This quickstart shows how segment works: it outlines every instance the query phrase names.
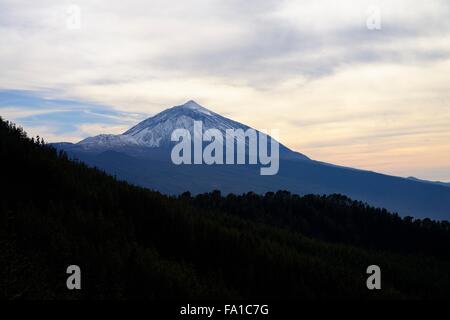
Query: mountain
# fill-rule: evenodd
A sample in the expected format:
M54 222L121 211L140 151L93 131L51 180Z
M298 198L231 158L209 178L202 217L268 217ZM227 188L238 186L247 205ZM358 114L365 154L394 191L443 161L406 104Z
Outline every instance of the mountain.
M97 153L101 151L111 150L120 151L127 151L132 153L137 150L145 151L151 148L171 148L174 144L171 140L171 135L174 130L182 128L190 131L192 138L194 134L194 121L201 121L203 125L203 130L214 129L218 129L226 137L226 129L241 129L245 131L250 127L222 116L203 107L194 101L190 100L184 104L170 108L158 114L139 123L122 134L117 135L103 134L87 138L72 146L79 150ZM293 158L303 160L310 160L305 155L295 152L280 144L280 156L286 158ZM55 146L63 148L70 148L71 144L54 144Z
M245 164L241 165L174 165L170 159L171 148L175 144L169 140L173 129L183 128L188 130L193 134L193 121L203 121L203 129L217 128L222 132L229 128L246 130L248 126L224 117L205 108L193 101L170 108L138 124L120 135L101 135L85 139L75 144L62 143L54 144L57 149L62 149L72 156L129 182L168 194L180 194L186 190L196 194L216 189L221 190L224 194L231 193L239 194L250 191L262 194L269 191L286 190L299 194L327 194L340 193L374 206L386 208L403 216L426 217L442 220L450 220L450 188L441 185L433 184L356 169L338 166L313 160L280 144L280 161L278 174L271 176L260 176L259 166Z
M225 196L215 192L193 196L186 194L174 198L118 180L79 161L71 161L64 152L59 152L42 142L29 139L21 129L4 122L0 119L1 196L0 201L0 299L5 300L77 300L145 299L155 301L170 300L190 302L212 300L315 300L422 299L442 299L450 296L450 223L401 218L384 210L373 208L340 195L302 197L281 191L259 195L253 193ZM366 268L373 264L380 265L382 272L382 290L368 290ZM67 267L74 264L81 268L81 290L67 290ZM271 316L277 311L270 309Z
M450 187L450 183L446 182L436 181L431 181L415 178L417 177L408 177L407 179L414 181L422 182L425 183L429 183L442 186L449 187Z

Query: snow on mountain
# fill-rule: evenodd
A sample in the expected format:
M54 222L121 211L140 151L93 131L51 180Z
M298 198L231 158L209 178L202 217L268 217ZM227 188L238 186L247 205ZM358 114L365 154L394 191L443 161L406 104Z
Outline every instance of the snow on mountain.
M170 144L170 139L172 132L176 129L183 128L189 130L193 135L193 129L194 121L202 121L204 130L212 128L218 129L224 133L226 129L236 129L240 128L245 130L249 127L221 116L203 107L191 100L182 105L173 107L162 112L153 117L145 120L125 132L124 135L130 136L136 139L139 144L151 147L157 147Z
M84 149L88 149L100 147L106 148L111 147L111 148L125 146L138 146L139 144L132 136L122 135L101 134L93 137L89 137L76 144Z
M86 150L103 149L113 149L129 147L141 147L152 148L172 145L171 136L173 130L183 128L189 130L193 137L194 121L202 121L204 131L212 128L220 130L225 135L227 129L241 129L245 131L250 127L222 116L214 112L203 107L194 101L190 100L184 104L167 109L141 122L120 135L108 135L104 134L84 139L76 144ZM305 156L294 152L281 145L280 146L282 152L292 153L292 157L300 157L304 159L309 159Z

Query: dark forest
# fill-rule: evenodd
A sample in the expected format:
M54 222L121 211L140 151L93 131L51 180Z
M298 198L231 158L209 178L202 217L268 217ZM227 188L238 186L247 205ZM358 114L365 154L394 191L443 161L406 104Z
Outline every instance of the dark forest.
M0 126L1 189L0 198L0 298L5 299L249 299L316 299L321 298L344 299L424 299L450 297L450 223L405 217L352 200L342 195L310 195L300 196L281 191L259 195L254 193L222 195L218 191L193 196L188 191L179 196L168 196L120 181L95 168L90 167L45 144L42 138L29 138L21 128L1 119ZM368 290L366 286L366 267L373 264L380 265L382 272L382 290ZM79 265L82 271L82 290L67 290L66 285L66 267L73 264Z

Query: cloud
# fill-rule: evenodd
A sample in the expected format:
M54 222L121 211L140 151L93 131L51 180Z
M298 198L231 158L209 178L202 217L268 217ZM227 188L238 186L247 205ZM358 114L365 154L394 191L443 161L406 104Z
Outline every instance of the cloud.
M140 83L153 80L163 81L175 78L187 80L193 77L220 77L225 81L237 76L253 86L263 87L275 80L282 81L298 75L319 76L330 74L343 64L392 60L399 62L448 58L448 48L415 45L415 39L431 36L438 38L449 37L449 6L447 1L348 1L339 4L334 1L252 1L245 5L240 1L189 1L134 1L127 3L116 1L77 1L81 14L81 29L69 30L66 26L68 3L56 1L41 1L38 6L25 1L2 1L0 17L0 35L3 40L0 46L0 63L5 74L0 82L0 87L28 89L58 88L68 92L79 86L99 86L103 84ZM372 5L379 6L382 19L382 31L371 31L366 28L367 10ZM403 47L403 42L408 42L409 48Z
M124 131L130 126L147 117L145 114L131 113L116 111L109 107L93 103L63 99L52 98L50 92L36 92L16 90L0 90L0 114L5 118L13 121L22 126L33 135L40 130L42 131L41 136L45 135L49 142L59 141L63 138L71 139L69 141L73 142L94 134L102 133L100 129L105 130L102 132L116 133L119 128Z

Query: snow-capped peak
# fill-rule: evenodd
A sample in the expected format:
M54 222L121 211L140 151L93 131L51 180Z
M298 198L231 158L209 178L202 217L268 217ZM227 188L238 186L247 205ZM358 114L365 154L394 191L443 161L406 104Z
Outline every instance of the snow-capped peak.
M200 112L208 115L212 115L212 112L207 109L203 107L193 100L190 100L188 101L182 105L178 106L179 107L188 109Z
M224 133L226 129L233 128L238 128L247 129L248 127L239 123L226 118L205 108L191 99L185 103L165 110L152 117L145 120L130 129L123 134L134 138L140 145L148 147L158 147L171 144L171 134L176 129L186 129L193 133L193 127L194 121L202 121L204 130L211 128L219 129Z
M121 149L131 147L139 147L150 148L174 145L171 139L172 132L177 129L188 129L193 136L194 126L194 121L202 121L203 131L210 129L218 129L226 136L226 129L239 129L248 130L248 126L224 117L203 107L193 100L189 100L184 104L172 107L161 112L139 123L122 134L118 135L100 135L84 139L77 144L85 150L98 150Z
M94 149L98 147L104 149L119 147L135 146L150 147L158 147L171 144L171 135L174 130L182 128L192 131L194 121L203 121L204 129L215 128L223 131L228 128L247 128L246 126L221 116L203 107L193 100L190 100L185 103L165 110L141 122L120 135L106 135L104 134L87 138L77 144L86 149Z

